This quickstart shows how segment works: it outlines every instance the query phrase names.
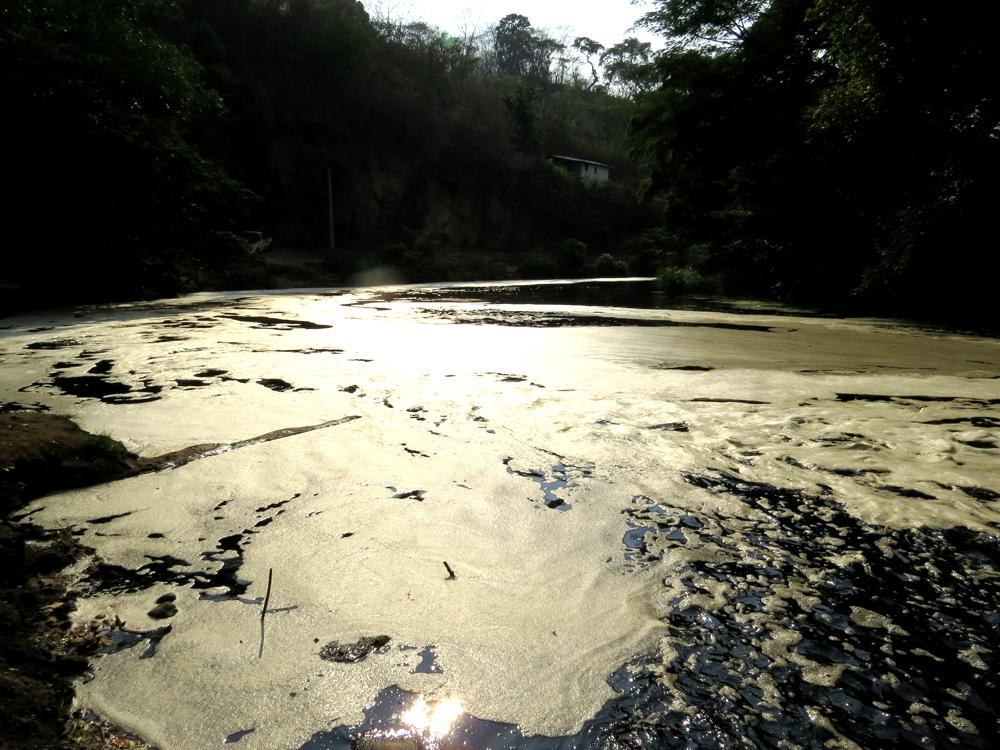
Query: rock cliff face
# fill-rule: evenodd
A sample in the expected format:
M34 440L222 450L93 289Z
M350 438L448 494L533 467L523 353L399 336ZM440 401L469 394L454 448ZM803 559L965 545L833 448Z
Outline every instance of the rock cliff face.
M517 198L508 187L514 178L513 169L507 167L502 174L470 175L462 170L449 171L448 165L421 165L387 154L370 154L367 168L354 173L338 208L346 213L345 230L354 233L356 241L363 246L435 238L442 241L471 248L489 248L528 235L531 228L523 215L518 219L516 210Z

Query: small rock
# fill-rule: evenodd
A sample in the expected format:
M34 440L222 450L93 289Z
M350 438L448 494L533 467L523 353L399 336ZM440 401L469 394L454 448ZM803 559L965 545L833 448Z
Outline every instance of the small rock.
M372 652L385 646L391 639L386 634L376 636L363 636L353 643L340 645L337 641L332 641L323 646L318 655L325 660L343 663L353 663L363 660Z
M156 603L159 604L176 601L176 594L172 593L167 593L162 595L156 599Z
M172 617L177 614L177 607L171 602L163 602L152 608L147 614L151 619L166 619Z

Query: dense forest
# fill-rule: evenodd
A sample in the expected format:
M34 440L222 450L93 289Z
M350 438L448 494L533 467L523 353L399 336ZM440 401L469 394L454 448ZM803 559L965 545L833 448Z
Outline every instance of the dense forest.
M663 38L662 50L636 40L555 39L515 12L485 28L461 33L369 15L355 0L11 0L0 12L0 67L5 103L0 117L8 190L0 289L6 306L157 295L199 288L266 286L266 272L239 233L252 228L275 238L276 247L313 248L344 281L365 268L387 265L409 280L657 273L669 291L763 295L808 304L920 315L966 317L986 314L995 251L988 225L998 165L1000 113L990 66L998 9L991 4L888 0L658 0L640 22ZM612 181L591 187L550 159L560 153L610 164ZM329 249L331 203L337 247Z
M532 27L528 18L513 13L487 28L460 38L422 24L371 18L355 0L19 0L4 8L0 69L7 101L2 121L12 192L4 279L7 294L73 300L182 291L208 284L239 286L267 284L237 236L241 230L263 230L279 246L316 247L345 279L366 266L391 265L407 280L624 272L624 264L612 256L657 221L656 212L636 199L639 173L628 152L627 128L634 103L618 93L630 62L648 59L648 46L631 42L619 51L587 39L557 40ZM551 154L573 154L613 165L615 180L593 190L550 161ZM336 249L330 251L328 189L332 195ZM578 65L590 55L592 75L584 76Z
M803 302L934 318L996 321L993 304L996 245L992 224L1000 159L1000 91L993 70L1000 5L990 3L891 0L660 0L644 22L664 35L668 45L646 72L648 90L633 125L639 149L652 166L652 185L666 195L664 220L678 256L726 278L731 288Z

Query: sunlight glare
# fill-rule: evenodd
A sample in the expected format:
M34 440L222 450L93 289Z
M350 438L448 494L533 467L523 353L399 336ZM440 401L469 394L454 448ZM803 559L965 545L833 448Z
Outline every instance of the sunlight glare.
M459 700L452 698L446 699L429 704L421 694L409 709L400 716L402 723L416 733L423 735L433 740L439 740L448 734L456 720L460 717L463 712L462 704Z

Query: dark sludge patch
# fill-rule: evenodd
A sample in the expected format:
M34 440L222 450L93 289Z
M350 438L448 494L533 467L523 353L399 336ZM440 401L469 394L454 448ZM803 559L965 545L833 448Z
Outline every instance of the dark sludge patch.
M423 313L455 324L492 325L515 327L548 328L575 327L675 327L704 328L751 332L773 332L781 330L789 330L762 325L717 322L717 323L672 320L649 318L637 318L591 315L573 315L557 313L518 311L503 311L493 310L481 312L458 310L424 309Z
M133 389L129 385L100 376L62 376L53 378L53 384L67 395L86 398L95 398L102 399L108 396L131 393Z
M389 635L379 635L375 636L363 636L353 643L341 644L335 640L329 642L321 648L319 655L323 660L339 663L354 663L362 661L371 653L381 653L391 639Z
M243 551L250 536L257 532L247 528L243 532L219 538L215 549L202 553L201 560L221 564L215 572L191 570L191 564L185 560L168 555L162 556L145 556L151 561L134 570L97 560L85 570L81 578L86 592L132 593L146 590L160 584L187 586L203 592L200 598L216 601L236 600L245 593L251 582L239 579L238 573L243 563ZM224 589L219 593L206 593L215 589Z
M825 467L810 463L805 463L791 456L783 456L779 460L787 464L796 468L808 471L821 471L838 476L852 478L865 477L871 475L885 475L890 473L890 470L884 468L870 467Z
M393 495L393 499L414 499L422 502L427 492L423 490L411 490L409 491L405 491L397 492Z
M109 515L86 520L86 523L91 524L105 524L124 517L130 516L133 513L130 511L121 513Z
M213 368L209 368L195 373L195 378L213 378L228 374L227 370Z
M669 422L647 426L647 429L652 430L663 431L680 432L685 433L689 432L689 427L687 423L682 421L677 422Z
M175 382L178 388L196 388L208 386L209 383L201 379L176 379Z
M109 404L124 404L141 403L158 400L160 398L157 394L162 391L162 386L154 385L147 382L140 388L136 388L125 383L108 379L102 375L87 375L83 376L58 376L53 378L52 384L67 395L83 398L94 398Z
M628 569L641 568L661 559L663 550L675 546L687 544L689 540L685 530L699 530L705 525L694 516L684 511L657 503L646 495L637 495L632 498L630 507L622 511L628 518L628 528L623 536L624 556Z
M695 365L673 365L666 363L661 363L653 366L653 369L669 371L707 372L715 370L717 368L711 366Z
M255 727L239 730L231 733L225 737L223 744L234 744L240 742L245 737L256 731Z
M442 674L444 671L437 662L437 654L433 645L427 645L417 653L421 660L413 669L411 673L436 674Z
M256 381L258 384L277 392L284 392L292 389L293 387L289 382L276 378L263 378Z
M189 329L193 330L200 329L209 329L215 327L215 322L210 318L205 318L203 315L192 318L164 319L157 324L159 328L176 329Z
M102 640L103 644L94 653L100 655L114 654L124 650L133 648L141 643L146 642L146 647L139 656L140 660L154 657L158 647L163 638L172 631L172 625L166 625L148 630L135 630L125 627L125 623L121 621L116 617L114 623L109 623L109 627Z
M193 589L205 590L224 589L223 593L201 593L200 598L215 601L224 601L238 598L244 594L251 582L240 579L238 575L244 560L244 547L248 542L247 537L257 532L245 530L241 533L229 535L218 540L215 550L202 553L202 560L221 563L221 567L212 574L200 576L193 582Z
M530 479L537 484L542 491L542 502L547 508L563 511L569 511L573 506L554 493L558 490L562 490L573 485L572 478L569 473L569 469L578 467L570 467L561 460L556 462L548 472L541 470L521 470L511 467L513 457L507 457L503 461L508 473L524 477ZM581 470L584 475L589 475L591 471L590 467Z
M114 364L114 360L104 359L99 361L87 370L88 374L102 375L109 374Z
M766 401L745 399L734 399L707 397L700 397L698 398L688 399L689 402L696 403L728 403L754 405L765 405L771 403Z
M292 330L298 329L307 330L329 329L332 325L313 323L315 322L265 316L255 316L232 314L224 314L218 317L251 324L255 328L261 329Z
M816 443L824 447L841 447L850 450L863 450L878 451L889 447L883 442L873 440L859 433L846 432L836 435L828 435L820 436L815 439Z
M276 353L311 354L339 354L343 353L343 349L333 348L318 348L313 347L309 348L289 349L277 349L253 350L253 353Z
M960 490L969 497L982 502L989 502L1000 499L1000 494L992 490L985 488L973 486L959 486Z
M863 524L831 498L746 480L726 471L683 474L690 485L735 498L755 514L690 513L638 496L630 509L624 552L654 558L669 554L668 584L682 589L667 607L669 657L640 660L619 671L610 681L619 694L572 740L575 747L801 747L819 750L839 736L865 747L907 747L992 748L1000 739L997 717L1000 626L1000 545L996 537L963 529L893 529ZM834 669L830 683L817 684L810 670Z
M49 407L43 404L37 402L33 404L23 404L16 402L0 402L0 414L20 412L35 412L37 413L49 411Z
M302 493L296 493L287 499L256 508L254 512L260 513L281 508L296 499L300 498ZM224 502L214 508L217 509L226 503Z
M956 439L956 441L969 447L986 450L990 450L998 448L998 444L992 440L978 439L964 440Z
M190 568L190 563L182 559L167 555L163 556L146 556L150 561L133 570L122 566L111 564L98 560L87 567L80 578L85 591L115 593L132 593L146 590L158 584L186 585L206 574L181 570L176 568Z
M936 496L930 494L916 489L903 487L896 485L882 485L878 488L906 498L916 499L937 500Z
M858 393L836 393L836 399L841 402L853 402L857 401L877 403L903 403L907 402L930 403L954 403L978 406L986 406L1000 404L1000 399L983 399L967 397L952 396L900 395L868 394ZM936 420L923 423L927 424L941 424L956 423L946 420Z
M80 342L74 339L63 339L51 340L28 343L24 348L30 350L56 350L80 346Z

